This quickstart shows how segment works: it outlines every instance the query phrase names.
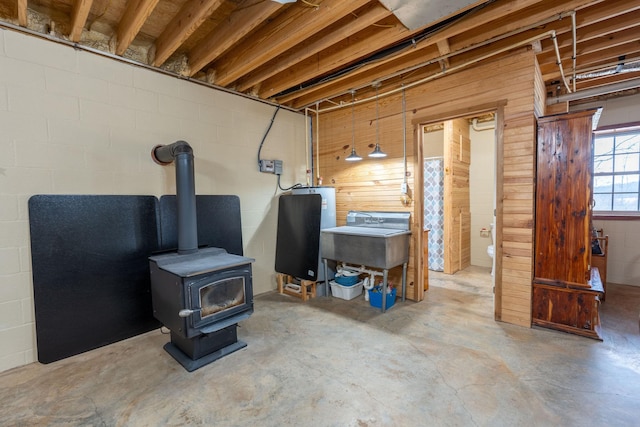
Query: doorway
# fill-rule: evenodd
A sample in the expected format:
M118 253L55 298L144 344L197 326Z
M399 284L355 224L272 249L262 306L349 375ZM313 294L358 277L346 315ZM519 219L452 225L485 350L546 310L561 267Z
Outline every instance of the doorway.
M428 275L428 270L453 274L472 265L488 268L491 273L495 257L491 257L495 237L496 151L496 113L489 112L440 122L420 125L423 172L423 226L424 230L423 247L427 245L424 273Z

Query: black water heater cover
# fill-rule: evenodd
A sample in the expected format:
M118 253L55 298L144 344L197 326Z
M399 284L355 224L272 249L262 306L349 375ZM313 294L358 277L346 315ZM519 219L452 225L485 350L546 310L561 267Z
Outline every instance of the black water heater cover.
M321 218L322 196L318 194L290 195L291 194L281 195L279 201L278 225L277 234L275 271L279 273L291 275L299 279L316 281L318 277L319 242Z

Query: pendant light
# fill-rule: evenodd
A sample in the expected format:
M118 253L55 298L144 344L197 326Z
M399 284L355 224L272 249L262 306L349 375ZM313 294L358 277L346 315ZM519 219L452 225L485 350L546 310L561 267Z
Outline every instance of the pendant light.
M382 158L387 156L387 154L383 152L380 148L379 141L379 115L378 92L378 88L380 85L380 83L375 83L374 86L376 90L376 144L374 150L367 156L375 158Z
M355 116L354 109L355 95L355 91L351 91L352 97L352 102L351 106L352 114L352 150L351 154L344 160L352 162L355 161L359 161L363 159L356 153L355 148Z

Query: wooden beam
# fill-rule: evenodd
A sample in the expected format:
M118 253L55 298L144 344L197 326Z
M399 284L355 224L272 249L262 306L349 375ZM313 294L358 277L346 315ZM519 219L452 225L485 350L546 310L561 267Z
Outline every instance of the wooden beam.
M71 30L69 35L69 39L74 42L78 42L82 34L82 31L85 24L93 2L93 0L78 0L74 3L71 22Z
M594 2L590 0L575 0L559 2L555 0L546 0L541 2L535 2L507 11L510 2L503 3L499 13L497 7L494 14L489 14L484 21L481 16L476 18L476 22L463 32L459 32L449 37L449 42L453 51L461 48L477 44L503 34L522 30L527 27L533 26L552 17L556 18L559 14L568 12ZM561 28L568 32L571 32L571 17L567 17L536 29L540 33L553 28L560 33ZM477 15L485 15L482 10ZM475 18L472 16L469 21Z
M339 68L343 64L350 63L367 56L375 51L374 46L378 46L383 43L373 39L369 42L364 42L368 47L368 51L357 52L358 49L363 49L361 45L362 40L351 43L348 47L342 46L334 50L331 54L324 52L326 56L319 61L301 64L296 67L294 75L290 71L285 75L277 75L267 81L263 82L261 94L261 98L268 98L286 89L300 84L308 80L313 76L322 75ZM481 10L445 28L419 43L415 48L396 53L393 57L379 60L377 64L381 66L390 61L397 61L405 55L409 55L417 50L432 48L438 41L445 40L463 33L477 27L483 27L487 23L507 16L522 8L540 3L542 0L521 0L513 2L501 2L493 3ZM360 67L349 75L344 75L338 79L346 79L354 74L371 73L371 67ZM420 29L410 33L405 28L405 32L398 32L396 42L418 33ZM292 100L296 97L292 95L286 98ZM327 94L318 98L324 98L331 95ZM385 44L392 44L391 40ZM588 0L579 0L585 2Z
M290 68L306 59L335 44L390 16L391 12L380 4L374 2L364 10L359 11L359 15L352 15L343 20L343 24L338 28L332 27L318 38L308 40L287 51L253 73L240 79L237 85L237 90L244 91L257 84L278 73Z
M269 26L257 31L246 44L241 44L225 55L224 60L220 60L216 67L218 78L217 84L227 86L242 76L324 29L340 19L367 4L370 0L325 0L321 2L319 0L315 2L320 5L314 9L303 5L289 8L276 18Z
M130 0L127 4L126 9L118 26L116 34L116 46L115 53L122 56L126 50L135 38L139 31L160 0Z
M328 93L335 94L342 93L355 87L362 87L369 84L373 81L398 71L399 64L393 62L389 62L385 64L379 65L374 63L366 65L350 76L323 83L277 98L278 102L283 103L288 103L293 101L292 106L296 108L307 105L312 102L319 99L324 99ZM422 49L418 51L414 51L412 56L403 56L401 66L402 68L423 63L425 61L439 56L436 46L431 46L431 49L427 50ZM421 72L427 71L431 73L442 71L438 63L422 68ZM361 94L359 90L359 96L366 96Z
M581 42L577 43L577 57L588 54L592 54L602 50L603 56L609 56L606 51L618 46L637 43L639 39L637 34L640 34L640 21L637 27L621 31L616 33L604 34L600 37L589 42ZM538 61L541 66L556 63L556 57L555 50L548 51L546 50L538 56ZM573 52L572 45L560 49L561 58L570 62Z
M370 28L358 34L358 37L341 42L296 65L295 69L290 69L285 73L280 73L263 82L260 98L269 98L288 88L298 85L315 77L340 68L345 64L353 63L372 54L382 46L392 45L417 33L417 31L409 32L395 17L391 17L383 22L389 24L396 21L395 27ZM363 68L370 69L372 65L357 69L357 74L364 72ZM387 61L382 59L379 65ZM408 51L415 52L415 48ZM403 55L400 51L397 55Z
M439 50L440 55L446 55L450 53L451 51L449 44L447 39L444 39L437 42L438 52ZM443 71L449 68L449 62L448 58L443 58L445 59L440 60L441 67Z
M17 3L17 11L18 21L19 25L23 27L27 27L28 21L28 17L27 10L28 0L18 0Z
M590 66L602 62L613 62L618 58L622 56L632 56L637 57L640 53L640 44L635 42L613 47L612 48L595 52L588 54L577 56L577 69ZM559 78L560 75L556 65L554 64L539 65L545 82Z
M640 24L640 9L617 16L612 20L606 20L598 22L590 23L579 28L577 36L579 41L585 41L595 39L610 34L633 28L637 28ZM564 46L563 41L559 40L560 46ZM604 9L602 13L606 13ZM568 38L570 42L572 38Z
M163 32L156 40L155 45L155 57L152 62L153 66L161 66L197 29L225 0L191 0L184 4L184 5Z
M248 34L265 21L278 10L283 6L275 1L266 1L238 11L234 11L225 22L211 32L196 46L188 53L188 62L190 70L189 75L193 76L207 65L216 59L241 39Z

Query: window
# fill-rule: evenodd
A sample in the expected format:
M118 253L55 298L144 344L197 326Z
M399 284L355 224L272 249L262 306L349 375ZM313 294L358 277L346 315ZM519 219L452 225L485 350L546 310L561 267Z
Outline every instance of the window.
M596 132L593 143L593 160L594 164L593 173L594 211L601 212L616 212L630 214L640 214L640 127L630 128Z

